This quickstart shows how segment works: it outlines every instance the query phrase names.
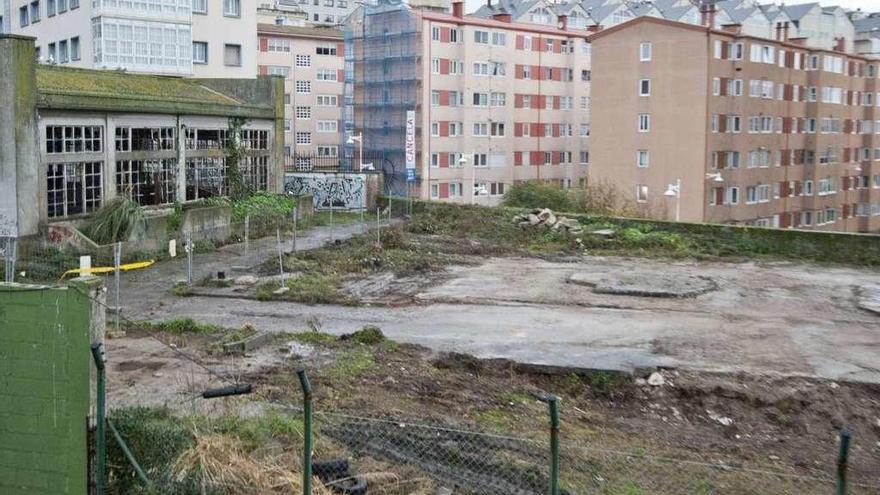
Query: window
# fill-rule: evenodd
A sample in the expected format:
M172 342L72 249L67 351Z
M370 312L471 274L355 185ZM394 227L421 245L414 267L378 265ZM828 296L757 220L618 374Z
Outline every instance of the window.
M296 144L307 145L311 144L311 132L296 132L295 136L295 140Z
M496 92L491 92L490 95L490 106L495 107L504 107L506 104L506 93Z
M338 132L338 121L334 120L321 120L317 122L317 132L322 133L334 132Z
M39 0L30 3L30 19L31 25L40 21L40 5Z
M316 101L317 106L322 106L333 107L338 106L338 95L318 95Z
M483 153L474 153L472 163L476 167L484 167L488 166L488 161L487 154Z
M490 135L494 137L505 137L505 124L497 122L492 122L490 128Z
M120 160L116 162L116 186L117 194L125 196L143 206L174 203L176 198L177 159L149 159L147 160ZM193 184L196 188L201 189L202 184L189 178L188 184ZM210 180L216 181L216 176L212 176ZM221 172L224 176L226 172Z
M587 151L581 151L579 155L579 163L584 164L584 165L589 164L589 152Z
M267 51L270 52L288 53L291 51L291 47L290 40L282 38L268 38L267 43Z
M489 93L482 93L474 92L473 97L472 104L475 106L489 106Z
M639 96L650 96L651 90L651 79L641 79L639 82Z
M307 94L311 93L311 81L307 80L298 80L295 84L297 94Z
M439 106L440 102L440 91L436 90L432 90L431 95L431 105L434 106Z
M492 45L497 46L505 46L506 42L506 33L500 32L492 32Z
M208 60L208 46L206 42L193 41L193 47L192 62L195 64L207 64Z
M639 114L638 119L638 132L649 132L650 128L650 114Z
M727 188L726 195L726 200L728 204L735 205L739 203L739 187L732 186Z
M55 0L47 0L46 7L47 13L47 17L52 17L57 14L56 13L56 4Z
M192 12L200 14L207 14L208 4L208 0L192 0Z
M644 62L645 61L650 61L652 57L652 46L651 42L643 42L640 44L639 55L639 60Z
M48 217L53 218L86 213L97 210L101 204L103 184L102 172L103 168L103 162L92 162L58 163L48 164L46 171Z
M46 154L65 153L97 153L102 152L102 142L103 126L46 126Z
M435 183L431 184L431 199L435 199L439 198L439 184Z
M242 65L241 52L241 45L231 44L226 44L224 47L224 66L233 66L238 67Z
M325 146L317 146L317 152L318 156L330 157L334 157L338 156L338 146L329 146L323 145Z
M29 18L28 9L27 5L26 5L19 8L20 27L25 27L29 25Z
M474 30L474 42L478 44L489 44L489 31Z
M473 125L473 136L488 136L488 123L481 123L475 122Z
M648 186L643 184L637 184L636 187L636 202L643 203L647 202L648 196Z
M311 67L311 55L297 54L295 57L295 65L298 67Z
M580 124L580 136L583 137L589 137L590 135L590 124L588 123L584 123Z
M295 115L296 119L301 119L299 120L307 119L311 119L311 107L303 106L296 106L295 109Z
M733 60L742 60L744 55L744 44L741 42L731 44L730 59Z
M235 17L240 17L241 13L241 7L240 0L223 0L224 10L224 16Z
M57 0L57 10L58 14L62 14L68 10L68 0ZM79 7L79 0L70 0L70 8L71 10L75 9Z
M458 197L463 195L463 188L461 183L449 183L449 197L451 198Z
M316 55L330 55L334 56L337 55L337 45L333 43L322 43L316 47Z
M69 57L68 44L67 40L60 40L58 47L58 63L66 63L69 61Z
M336 69L319 69L317 72L316 77L318 81L329 81L336 82L338 79L338 73Z
M285 78L289 78L290 72L290 67L284 66L269 66L267 69L267 75L275 75L282 76Z
M649 152L646 150L637 150L637 167L642 168L647 168L649 165Z
M81 58L80 46L80 42L79 37L74 37L70 39L70 61L79 61Z
M552 21L550 12L544 8L539 8L530 12L530 18L532 23L545 24L551 24Z
M747 186L746 191L746 201L745 199L746 204L753 204L757 203L757 190L756 186Z

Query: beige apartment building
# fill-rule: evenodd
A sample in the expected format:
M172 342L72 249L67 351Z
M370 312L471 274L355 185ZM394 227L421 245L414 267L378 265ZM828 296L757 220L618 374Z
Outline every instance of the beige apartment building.
M499 201L508 186L520 181L543 180L569 188L583 183L589 162L590 50L586 30L568 30L564 16L558 28L511 22L510 14L499 14L490 19L463 15L463 4L455 1L451 14L386 2L358 10L346 27L348 76L344 114L347 133L363 136L364 153L386 173L386 184L393 194L408 192L436 200L490 204ZM414 147L415 182L406 182L406 112L415 111ZM358 146L351 146L347 152L357 154Z
M341 110L344 74L344 47L342 30L326 27L307 27L267 24L258 24L259 47L258 60L258 70L261 75L279 75L285 77L285 153L294 167L300 170L310 170L324 157L329 162L337 163L342 137Z
M678 200L681 220L858 232L880 232L880 91L878 87L879 61L841 52L808 47L803 38L765 39L741 34L739 25L729 25L720 31L646 16L593 34L593 117L591 180L612 182L645 213L674 220Z

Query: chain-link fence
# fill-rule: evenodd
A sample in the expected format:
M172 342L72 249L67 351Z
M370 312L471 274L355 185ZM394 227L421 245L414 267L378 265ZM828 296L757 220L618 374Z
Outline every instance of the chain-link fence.
M314 414L313 474L336 493L443 494L493 495L589 494L622 495L742 494L746 495L875 494L880 490L880 482L849 481L844 488L841 478L820 473L805 473L805 469L779 465L744 467L733 462L699 460L658 455L643 450L628 452L603 449L600 440L585 442L568 436L563 420L559 435L558 477L554 483L553 452L549 417L547 430L535 438L501 435L420 420L321 411ZM297 408L291 413L299 414L303 411ZM829 444L829 451L838 447Z

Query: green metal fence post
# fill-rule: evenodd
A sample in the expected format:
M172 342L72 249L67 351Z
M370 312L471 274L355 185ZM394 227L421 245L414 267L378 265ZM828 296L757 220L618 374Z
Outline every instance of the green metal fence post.
M96 369L96 430L95 437L96 443L95 454L96 458L95 467L95 477L96 495L104 495L106 482L106 444L105 421L106 410L105 395L105 366L103 348L103 344L96 343L91 346L91 350Z
M550 396L547 400L549 405L550 419L550 438L551 458L549 488L549 495L559 495L560 459L559 429L560 423L558 405L559 398L555 396Z
M848 428L843 428L840 432L840 444L837 469L837 495L846 495L847 491L847 469L848 455L851 433Z
M312 392L309 380L305 370L300 370L297 372L301 385L303 394L304 434L303 463L303 495L311 495L312 491L312 410Z
M130 464L131 464L142 483L147 487L151 487L151 482L137 461L119 432L118 432L111 420L107 419L107 423L114 437Z

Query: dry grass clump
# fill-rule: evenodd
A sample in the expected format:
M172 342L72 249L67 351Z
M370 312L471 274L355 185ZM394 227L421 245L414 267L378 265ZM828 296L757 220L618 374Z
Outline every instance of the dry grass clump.
M172 477L179 482L189 479L197 481L200 485L239 494L294 493L302 493L302 479L298 464L291 455L254 452L249 454L245 450L240 440L232 436L217 434L196 435L195 444L179 456L172 468ZM316 478L313 484L313 495L333 495L330 491L323 486Z

